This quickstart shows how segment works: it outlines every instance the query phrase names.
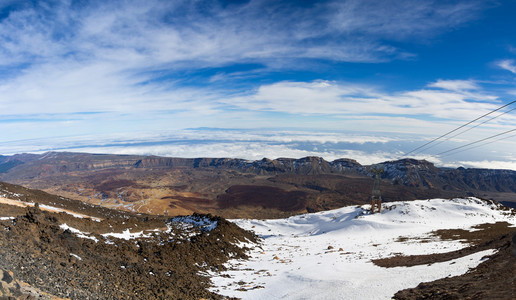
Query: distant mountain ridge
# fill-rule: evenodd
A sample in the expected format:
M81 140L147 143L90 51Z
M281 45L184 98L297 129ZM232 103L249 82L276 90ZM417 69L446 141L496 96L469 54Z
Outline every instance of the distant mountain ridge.
M50 152L39 155L33 154L19 154L11 156L0 156L0 178L21 177L35 171L39 174L50 174L74 171L87 171L114 168L189 168L224 169L262 175L290 174L297 175L310 175L337 174L370 176L371 168L380 168L384 170L382 178L390 181L394 184L416 187L441 187L445 189L464 188L472 188L484 191L511 192L516 192L516 171L499 169L457 168L458 169L436 167L433 163L424 160L404 159L371 165L362 165L355 160L343 158L332 161L327 161L320 157L264 159L253 161L235 158L180 158L155 156L94 154L57 152Z
M181 158L137 155L125 155L49 152L42 154L20 154L9 156L0 156L0 181L17 184L93 204L136 212L176 215L197 212L218 214L227 218L278 218L306 212L313 212L337 208L346 205L369 203L372 184L372 169L383 169L381 184L382 198L386 201L398 201L444 197L442 198L473 196L506 202L513 206L516 202L516 172L509 170L450 168L440 168L425 160L405 159L364 166L352 159L343 158L328 162L320 157L264 159L254 161L235 158Z

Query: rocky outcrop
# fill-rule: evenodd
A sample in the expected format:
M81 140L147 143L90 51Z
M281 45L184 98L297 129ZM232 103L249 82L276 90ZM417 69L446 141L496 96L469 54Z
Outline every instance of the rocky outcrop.
M348 159L339 159L332 162L329 162L319 157L307 157L298 159L288 158L279 158L274 160L263 158L262 160L252 161L242 159L224 158L197 158L193 159L183 158L174 158L156 157L152 156L137 160L134 164L134 167L141 168L181 168L179 167L194 168L231 169L243 172L259 174L279 174L286 173L300 175L311 175L337 173L363 173L364 167L354 160Z
M434 188L437 184L439 169L429 162L424 160L406 159L401 159L403 160L391 161L372 166L383 170L382 178L390 179L394 184L398 184L413 187L425 187Z

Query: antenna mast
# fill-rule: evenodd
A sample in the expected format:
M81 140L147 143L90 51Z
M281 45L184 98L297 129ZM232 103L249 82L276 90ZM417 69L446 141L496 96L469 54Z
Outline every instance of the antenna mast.
M370 171L373 173L374 181L372 190L371 203L371 213L374 214L375 212L375 206L376 208L377 206L378 212L381 212L381 203L382 201L380 189L380 174L383 173L383 169L382 169L375 168Z

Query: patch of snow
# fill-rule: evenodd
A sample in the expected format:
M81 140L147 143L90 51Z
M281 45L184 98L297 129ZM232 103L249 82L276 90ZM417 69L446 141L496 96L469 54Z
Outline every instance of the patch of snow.
M76 213L71 211L56 207L43 204L41 204L39 205L40 209L55 212L63 212L71 215L77 218L89 218L95 221L99 222L102 221L98 218L89 216L82 214ZM33 202L31 206L35 205L33 204Z
M76 235L77 237L82 238L93 240L96 244L98 241L98 239L97 238L93 236L89 236L90 233L86 233L72 227L70 227L65 223L60 225L60 228L64 230L68 230Z
M462 274L478 265L484 256L492 254L494 250L487 250L450 261L421 266L389 268L382 268L373 264L370 260L391 257L399 254L416 255L449 252L468 246L458 241L440 241L436 239L423 243L409 239L428 237L430 232L439 229L468 229L479 224L504 221L516 225L516 217L498 209L495 204L472 198L447 200L439 199L384 203L382 213L372 214L368 213L369 205L344 207L340 209L273 220L257 220L241 219L232 221L242 228L253 231L263 239L260 245L251 245L250 260L233 260L225 266L230 270L222 273L212 273L213 291L225 296L252 299L389 299L399 290L416 286L420 283ZM410 238L400 241L401 236Z
M79 260L81 260L83 259L79 256L75 254L71 253L69 254Z
M134 239L139 238L148 238L151 236L148 234L144 234L144 231L137 232L131 233L129 229L127 229L121 233L106 233L101 235L104 237L113 237L126 240Z
M66 213L78 218L89 218L98 222L102 221L101 220L101 219L82 214L76 213L72 211L65 209L43 204L40 204L39 207L40 209L53 212L58 212L56 213L62 212ZM36 203L32 202L26 202L9 198L5 198L5 194L4 196L0 197L0 203L22 207L26 207L29 206L34 207Z

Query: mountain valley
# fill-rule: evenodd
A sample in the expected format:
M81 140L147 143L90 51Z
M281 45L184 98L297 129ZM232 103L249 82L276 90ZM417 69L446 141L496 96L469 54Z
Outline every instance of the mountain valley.
M273 160L265 159L257 161L223 158L198 158L194 159L122 155L99 155L91 154L50 152L41 155L27 154L0 157L0 180L105 207L141 213L171 215L190 214L194 212L211 213L229 218L280 218L302 213L333 209L348 205L368 203L372 185L371 170L375 168L383 169L381 185L383 201L394 201L433 198L474 196L500 201L509 206L516 204L514 194L516 190L516 172L508 170L464 169L439 168L428 162L409 159L385 162L381 164L364 166L351 159L341 159L330 162L318 157L309 157L298 159L281 158Z

